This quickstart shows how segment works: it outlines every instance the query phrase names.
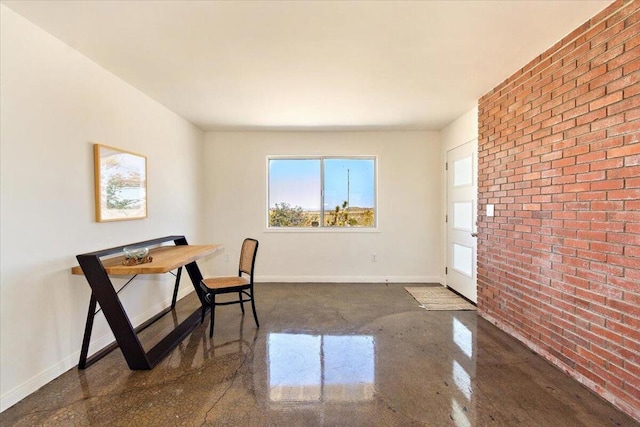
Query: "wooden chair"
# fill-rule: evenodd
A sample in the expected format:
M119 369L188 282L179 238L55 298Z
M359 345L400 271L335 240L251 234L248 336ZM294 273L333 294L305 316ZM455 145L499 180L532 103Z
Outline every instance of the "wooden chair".
M256 326L259 327L259 323L255 308L253 287L254 283L254 266L259 242L254 239L247 238L243 242L240 255L238 276L223 277L203 279L200 284L205 302L209 304L211 315L209 337L213 336L215 312L215 307L219 305L240 304L244 316L244 302L251 302L252 309ZM223 302L216 302L216 294L238 293L238 300L227 301ZM206 308L206 304L202 305L201 323L204 323Z

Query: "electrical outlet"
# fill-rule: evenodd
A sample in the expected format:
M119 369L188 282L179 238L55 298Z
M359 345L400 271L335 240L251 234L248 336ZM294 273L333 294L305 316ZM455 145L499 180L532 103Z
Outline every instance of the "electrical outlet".
M376 253L372 253L371 256L371 262L375 262L373 263L377 262L377 255Z

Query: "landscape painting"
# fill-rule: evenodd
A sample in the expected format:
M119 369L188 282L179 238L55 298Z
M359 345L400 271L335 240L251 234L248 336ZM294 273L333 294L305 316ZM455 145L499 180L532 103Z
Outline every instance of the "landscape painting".
M146 157L138 154L99 144L94 144L95 185L96 209L96 222L103 222L138 219L147 218L147 181Z

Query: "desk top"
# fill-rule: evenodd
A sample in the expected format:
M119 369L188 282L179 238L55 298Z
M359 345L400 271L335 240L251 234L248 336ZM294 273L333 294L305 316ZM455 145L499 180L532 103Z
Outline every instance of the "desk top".
M124 256L118 256L101 260L107 274L114 275L153 274L166 273L197 260L205 256L213 254L222 250L224 245L173 245L169 246L162 246L150 249L149 255L153 258L153 262L130 266L123 265ZM83 275L83 271L79 265L72 268L72 274Z

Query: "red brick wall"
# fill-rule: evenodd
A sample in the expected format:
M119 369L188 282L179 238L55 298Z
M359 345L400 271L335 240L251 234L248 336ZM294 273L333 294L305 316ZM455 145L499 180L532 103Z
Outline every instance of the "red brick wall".
M560 368L635 418L640 419L640 0L616 2L570 34L479 100L479 191L478 304L481 315L519 339ZM495 217L485 217L487 203L495 205Z

